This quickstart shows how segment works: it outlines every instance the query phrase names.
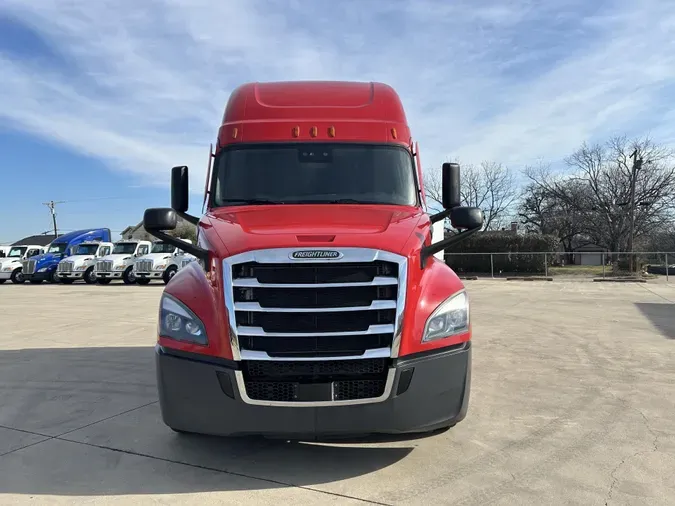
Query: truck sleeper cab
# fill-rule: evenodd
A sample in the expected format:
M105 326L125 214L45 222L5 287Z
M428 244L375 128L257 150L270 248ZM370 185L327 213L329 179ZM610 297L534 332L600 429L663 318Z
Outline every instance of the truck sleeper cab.
M72 254L60 261L57 268L57 272L61 282L67 284L71 284L77 280L82 280L87 284L92 284L96 283L95 268L96 260L110 254L114 245L110 242L86 241L73 248Z
M23 267L22 261L44 253L44 248L40 245L28 245L19 245L13 246L9 249L4 258L0 258L0 284L5 283L8 279L14 284L21 284L26 283L22 273Z
M138 240L123 240L115 243L111 253L101 258L96 261L95 269L96 283L106 285L115 279L121 279L124 284L134 284L136 280L133 270L135 258L149 254L152 244L150 241Z
M459 165L443 164L443 211L430 216L426 211L419 153L411 138L401 100L391 87L377 83L329 82L248 83L233 91L224 114L206 188L206 212L200 219L188 214L188 168L181 165L172 169L172 209L146 209L143 227L159 239L179 245L166 231L175 229L178 216L198 225L198 244L184 249L199 260L182 268L166 286L160 302L156 364L160 406L164 423L176 431L221 435L253 434L298 439L389 433L423 432L452 426L466 417L471 377L471 329L468 297L459 278L436 254L480 229L484 218L480 209L459 206ZM460 233L432 243L431 226L447 218Z
M83 242L98 241L110 241L110 230L106 228L101 228L97 229L87 229L75 231L59 236L51 242L46 249L45 253L31 258L22 262L22 276L31 283L37 284L46 281L52 283L60 282L60 277L57 271L58 266L61 260L71 255L74 248Z
M166 285L182 266L183 259L185 258L185 252L173 245L162 241L155 241L149 254L137 258L134 264L133 271L137 283L141 285L148 285L152 279L162 279ZM189 239L182 239L185 243L192 244Z

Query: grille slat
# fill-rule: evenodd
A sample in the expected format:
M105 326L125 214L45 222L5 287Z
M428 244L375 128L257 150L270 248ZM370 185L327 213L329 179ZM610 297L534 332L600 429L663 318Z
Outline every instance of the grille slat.
M23 261L22 262L22 270L23 274L27 274L30 275L35 273L36 267L36 260L25 260Z
M113 265L113 261L111 260L101 260L96 262L96 271L101 272L112 272Z
M153 265L153 261L151 260L140 260L136 262L135 266L135 270L138 272L142 272L147 273L151 272Z
M57 267L57 271L60 273L72 273L73 271L73 262L67 261L69 262L60 262Z

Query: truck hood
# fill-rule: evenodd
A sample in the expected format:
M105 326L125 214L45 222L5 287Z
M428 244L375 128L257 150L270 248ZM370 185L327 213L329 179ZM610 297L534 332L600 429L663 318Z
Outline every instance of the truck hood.
M404 250L409 239L416 230L425 214L421 209L412 207L373 205L274 205L270 206L250 206L213 210L201 221L207 230L213 228L222 242L222 250L215 244L211 245L218 250L219 256L228 256L255 249L285 247L357 247L381 249L400 254L407 254ZM422 220L428 225L429 220Z
M63 257L61 254L55 253L47 253L38 255L29 258L29 260L36 260L36 271L41 268L50 267L53 265L57 265L58 263Z
M171 260L172 256L171 254L165 253L151 253L137 258L137 261L144 260L151 260L154 262L153 263L163 259L166 258L168 262L169 261Z
M115 255L110 254L99 259L102 260L111 260L115 264L121 263L123 258L131 257L129 261L133 260L133 254L113 254Z
M73 255L71 256L66 257L60 261L65 262L72 262L74 266L75 265L79 265L85 262L85 260L90 261L94 261L96 256L92 255Z
M9 266L9 264L14 263L20 263L22 259L21 257L10 257L12 258L2 257L4 258L0 258L0 269L5 266Z

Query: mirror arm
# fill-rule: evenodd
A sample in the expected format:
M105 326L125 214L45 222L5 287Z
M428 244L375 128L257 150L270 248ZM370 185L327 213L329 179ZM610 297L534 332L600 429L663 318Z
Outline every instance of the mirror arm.
M421 261L421 269L425 268L427 260L437 252L444 250L450 246L460 242L471 236L482 228L482 224L481 226L459 233L432 245L423 247L420 255Z
M450 216L452 212L452 209L446 209L429 217L432 224L442 220Z
M198 225L200 218L189 214L177 211L176 210L176 214L185 220L194 225Z
M204 265L208 266L209 262L209 251L199 247L185 242L166 233L157 229L146 229L148 233L159 239L177 247L191 254L204 262Z

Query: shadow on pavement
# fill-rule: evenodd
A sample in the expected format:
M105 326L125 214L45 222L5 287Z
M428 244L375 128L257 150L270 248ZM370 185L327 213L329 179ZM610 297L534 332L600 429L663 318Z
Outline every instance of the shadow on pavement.
M675 304L661 303L636 303L636 305L641 312L660 333L669 339L675 339Z
M163 494L239 490L257 490L295 486L310 486L340 481L378 471L403 459L413 450L412 445L387 446L307 443L257 438L224 438L175 434L162 423L157 402L153 349L149 347L107 347L0 350L0 489L4 494L51 495L92 495ZM377 443L381 437L357 441Z

